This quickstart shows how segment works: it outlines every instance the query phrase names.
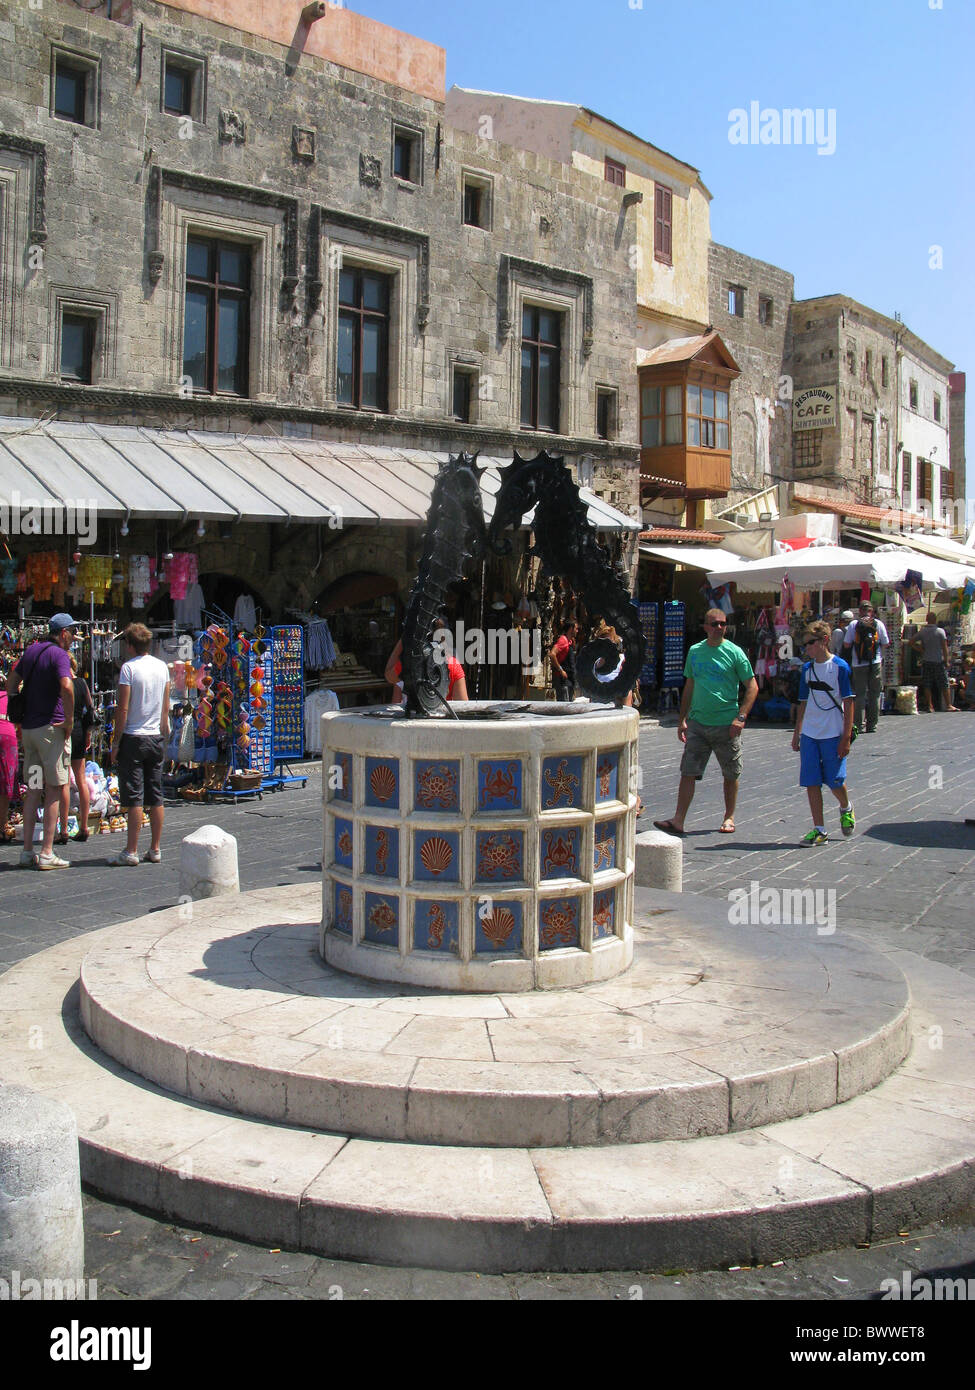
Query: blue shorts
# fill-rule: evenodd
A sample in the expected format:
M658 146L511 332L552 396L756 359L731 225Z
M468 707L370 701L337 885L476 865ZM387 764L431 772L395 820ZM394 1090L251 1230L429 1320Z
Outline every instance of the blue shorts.
M816 739L800 734L800 786L805 787L826 785L837 789L845 784L847 772L846 758L840 759L837 755L839 736L826 739Z

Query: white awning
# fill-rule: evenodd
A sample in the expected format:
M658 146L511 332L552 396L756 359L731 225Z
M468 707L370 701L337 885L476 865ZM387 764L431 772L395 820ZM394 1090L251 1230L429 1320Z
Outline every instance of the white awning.
M707 571L720 568L735 569L747 566L748 562L732 552L715 547L683 545L669 546L642 542L639 548L640 554L649 556L669 562Z
M956 586L964 582L962 567L928 559L927 565L922 564L924 557L905 550L889 551L861 551L835 546L811 547L747 563L736 571L727 566L708 573L708 581L713 586L734 580L738 590L753 592L774 591L786 576L798 589L852 587L861 582L888 587L903 581L908 569L919 570L923 575L922 588L933 589Z
M335 524L419 524L425 521L437 472L448 453L355 443L251 434L246 435L6 418L0 420L0 501L12 508L84 508L106 519L200 520ZM642 525L582 488L591 524L601 531L639 531ZM484 513L490 521L501 473L511 460L481 457Z
M868 542L875 547L893 546L914 552L922 561L926 556L956 565L975 567L975 550L947 538L931 536L923 533L889 534L851 526L843 526L843 534L864 542Z

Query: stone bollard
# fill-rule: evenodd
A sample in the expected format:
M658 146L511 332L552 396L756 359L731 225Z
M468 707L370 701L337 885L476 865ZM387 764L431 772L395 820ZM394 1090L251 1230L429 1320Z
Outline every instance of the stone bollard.
M676 892L682 892L682 844L680 838L657 829L652 829L637 834L635 838L635 882L637 886Z
M196 900L239 892L237 840L215 825L204 825L183 839L181 847L180 874L180 897Z
M44 1289L71 1279L79 1286L84 1276L84 1243L77 1126L74 1114L65 1103L16 1085L0 1085L0 1276L8 1292L15 1286L23 1289L26 1279L37 1280Z

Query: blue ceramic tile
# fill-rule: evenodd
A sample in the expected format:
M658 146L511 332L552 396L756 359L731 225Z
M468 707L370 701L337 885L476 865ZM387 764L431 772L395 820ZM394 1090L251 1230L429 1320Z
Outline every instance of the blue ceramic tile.
M580 899L575 897L540 900L538 908L539 951L569 947L578 947L580 943Z
M455 760L440 761L425 760L416 763L414 767L414 809L426 813L457 813L460 807L460 762Z
M333 799L351 803L353 799L353 786L352 773L353 761L351 753L337 753L333 756L331 768L329 770L330 783L333 793Z
M353 823L349 820L336 817L334 821L334 860L336 864L351 869L353 865Z
M544 811L559 808L578 808L582 806L582 757L551 757L543 759L541 789L541 806Z
M387 896L367 892L365 895L363 936L366 941L391 947L398 950L399 900L395 894Z
M366 758L366 778L365 801L367 805L389 809L399 809L399 767L397 759Z
M414 844L413 875L416 880L455 883L460 882L460 867L459 832L442 831L414 831Z
M416 899L414 910L413 950L456 954L459 950L459 906L457 902L440 899Z
M478 811L520 810L522 806L522 763L516 759L497 759L478 761Z
M482 882L517 882L522 880L524 875L524 835L521 830L500 830L493 831L477 831L475 839L475 877Z
M335 881L334 886L334 908L333 925L335 930L342 932L351 936L353 928L353 898L352 889Z
M393 828L367 825L365 831L365 873L398 880L399 872L399 831Z
M620 757L619 750L598 753L596 759L596 804L618 799L619 771L619 763Z
M593 940L595 941L610 937L615 934L615 889L609 889L594 894L593 907Z
M617 857L617 838L619 821L614 820L595 823L595 827L593 872L598 873L616 867Z
M475 910L475 952L480 955L521 954L523 950L524 925L523 920L523 905L520 901L500 900L494 903L482 897Z
M543 879L566 878L578 878L582 876L580 857L580 827L552 827L539 832L539 876Z

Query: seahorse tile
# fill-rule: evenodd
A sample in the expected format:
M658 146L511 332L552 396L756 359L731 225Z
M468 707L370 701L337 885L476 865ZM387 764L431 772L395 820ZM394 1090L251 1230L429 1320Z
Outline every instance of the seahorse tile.
M413 940L412 947L413 951L428 951L443 954L457 954L459 949L459 906L457 902L443 899L427 899L417 898L414 905Z
M365 831L365 873L396 880L399 876L399 831L391 827L367 825Z
M597 804L619 799L619 765L620 755L619 750L598 751L595 762L595 775L596 779L595 798Z
M594 894L593 903L593 941L599 940L613 936L615 932L615 889L608 889Z

